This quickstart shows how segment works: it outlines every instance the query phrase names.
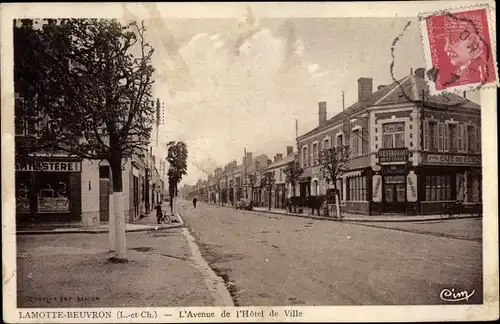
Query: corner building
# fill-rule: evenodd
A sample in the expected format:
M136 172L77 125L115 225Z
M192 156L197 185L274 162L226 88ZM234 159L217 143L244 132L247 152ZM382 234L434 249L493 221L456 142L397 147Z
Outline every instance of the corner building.
M340 191L343 210L350 213L369 214L431 214L445 212L449 203L459 200L472 210L481 206L481 106L453 93L430 97L423 68L418 70L390 85L381 85L373 93L373 80L369 78L358 78L358 101L339 114L327 119L326 102L319 102L319 123L317 127L297 138L299 158L304 171L300 185L296 193L306 201L308 196L324 195L327 188L333 186L324 180L319 162L319 151L328 147L343 144L347 138L351 151L351 157L348 163L349 170L337 181L337 187Z

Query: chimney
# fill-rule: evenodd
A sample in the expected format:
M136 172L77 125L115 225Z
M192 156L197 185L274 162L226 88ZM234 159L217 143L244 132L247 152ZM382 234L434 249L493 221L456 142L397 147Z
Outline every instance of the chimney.
M277 160L277 155L275 155L274 158L274 162L277 162L278 158Z
M367 100L370 95L372 94L373 90L373 80L372 78L360 77L362 78L358 78L358 100L362 102Z
M246 164L248 165L251 164L252 160L252 154L251 152L247 152L246 160Z
M282 159L283 158L283 154L279 153L276 155L277 161L278 161Z
M268 166L272 164L274 162L270 159L268 159L267 162Z
M319 127L321 127L325 125L326 124L327 116L327 106L326 108L327 103L324 101L322 101L318 103L319 108L318 112L319 118Z
M425 79L425 68L419 68L415 70L414 75L420 78Z
M289 155L293 153L293 146L287 146L287 155Z

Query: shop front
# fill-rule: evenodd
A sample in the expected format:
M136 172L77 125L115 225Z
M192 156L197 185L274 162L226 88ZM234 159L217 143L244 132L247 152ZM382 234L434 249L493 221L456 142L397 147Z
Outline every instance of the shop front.
M446 212L449 204L458 201L462 202L466 207L474 209L480 208L482 204L482 184L481 155L438 153L424 153L422 157L422 164L419 170L419 179L420 213L425 214L433 214Z
M409 161L409 150L406 148L392 148L390 149L380 149L377 154L378 164L373 167L372 184L372 214L417 214L417 180L414 168Z
M77 222L81 221L81 160L68 158L37 158L39 159L22 160L16 161L16 219L17 223L36 222Z

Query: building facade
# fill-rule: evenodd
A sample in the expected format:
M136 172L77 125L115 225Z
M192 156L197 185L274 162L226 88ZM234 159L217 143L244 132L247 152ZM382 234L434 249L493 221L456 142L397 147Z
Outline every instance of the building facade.
M399 214L427 214L444 212L449 204L459 200L473 208L481 205L481 197L480 106L462 97L450 94L429 97L423 69L418 70L391 85L379 86L377 91L373 92L373 81L369 78L358 78L358 101L328 121L326 117L326 102L320 102L318 111L319 117L318 127L297 138L299 156L304 172L298 195L302 197L323 195L332 184L327 184L322 174L319 159L320 150L335 145L348 144L351 152L347 171L335 183L340 192L343 209L347 212L366 214L394 213Z

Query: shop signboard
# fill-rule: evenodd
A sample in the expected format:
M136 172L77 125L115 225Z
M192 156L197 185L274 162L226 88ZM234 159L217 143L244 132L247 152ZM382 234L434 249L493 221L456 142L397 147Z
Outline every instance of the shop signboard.
M481 155L470 155L448 154L424 154L423 159L424 163L431 164L435 164L440 165L445 164L449 165L452 164L456 165L456 164L460 165L469 164L481 165Z
M406 165L383 165L380 170L381 174L385 175L400 174L405 174L406 172Z
M404 162L408 161L409 153L408 148L384 148L379 150L377 153L377 157L380 163L400 162Z
M81 172L81 161L36 161L34 162L16 162L15 169L16 167L16 171L23 171L28 172L32 171L43 172Z

